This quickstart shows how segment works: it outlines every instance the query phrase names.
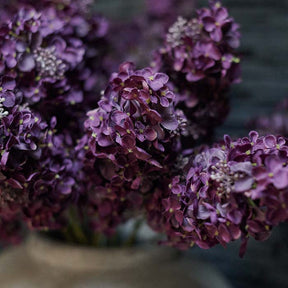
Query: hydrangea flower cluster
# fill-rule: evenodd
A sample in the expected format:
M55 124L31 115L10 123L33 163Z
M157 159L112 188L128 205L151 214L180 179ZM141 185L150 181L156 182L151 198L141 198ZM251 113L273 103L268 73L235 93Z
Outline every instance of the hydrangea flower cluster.
M229 110L229 101L227 93L231 84L239 82L240 78L239 59L235 51L239 44L240 35L238 30L239 26L229 15L227 9L221 5L220 1L210 1L210 8L203 8L197 11L196 17L189 20L181 17L170 27L166 37L166 41L164 46L156 51L154 60L152 64L157 71L162 71L169 75L170 79L170 85L175 89L177 97L177 106L184 110L185 114L191 123L196 123L198 128L194 127L191 128L191 134L195 140L202 135L213 133L213 127L222 123L227 115Z
M93 3L93 0L44 0L36 2L32 0L2 0L0 4L0 11L1 15L5 15L7 16L1 19L2 24L11 18L22 7L33 7L37 10L43 11L43 10L52 6L56 8L59 12L68 14L72 14L76 11L83 13L88 13L92 3Z
M225 136L223 144L215 144L212 148L204 147L194 156L190 160L185 168L186 174L174 177L169 187L170 191L165 199L162 198L163 219L155 218L160 223L167 234L169 244L183 249L187 249L195 244L204 249L209 248L219 243L224 246L231 241L242 238L242 246L239 254L243 255L249 236L259 240L264 240L269 237L271 229L280 223L288 220L288 153L287 139L271 135L260 137L257 132L253 131L247 137L232 141L229 136Z
M88 112L88 118L85 123L87 134L79 145L87 149L87 159L92 160L92 167L98 171L97 175L101 175L103 179L100 183L103 187L102 189L97 188L97 193L93 198L111 198L121 203L132 199L140 202L138 198L153 190L153 186L157 185L157 178L155 174L158 170L163 174L168 172L170 166L174 159L179 148L180 120L176 116L173 103L174 95L166 85L168 81L168 76L162 73L153 73L150 68L136 71L131 63L125 62L120 67L119 72L113 74L109 83L99 104L99 108ZM135 209L139 207L134 203ZM126 207L132 206L125 203ZM120 213L116 213L118 218Z
M66 208L78 200L80 186L76 182L81 164L74 151L75 142L82 132L81 118L85 118L85 112L90 101L95 101L94 94L106 72L100 60L104 53L108 23L104 18L90 14L86 8L90 1L38 1L21 0L0 3L7 16L7 22L1 21L0 34L0 121L1 141L0 200L1 234L5 235L4 224L15 219L31 229L53 229L63 227L65 220L64 213Z
M21 91L26 102L33 106L33 108L43 113L43 117L49 119L53 116L61 117L65 108L66 112L74 115L85 109L90 101L95 102L95 92L107 78L102 59L107 48L105 38L109 24L104 18L97 16L90 16L78 9L80 3L72 1L73 5L63 5L61 0L57 5L50 5L55 1L39 1L40 11L25 5L8 21L1 26L0 33L0 70L2 74L15 79L17 88ZM84 103L80 108L73 109L76 103ZM35 1L19 1L23 3L29 4Z
M35 113L26 105L20 105L16 103L20 101L22 95L11 90L5 92L5 99L2 95L2 103L4 112L1 117L0 131L1 135L0 150L1 150L0 173L0 216L4 220L17 218L24 222L31 228L36 228L43 229L48 227L52 229L61 226L61 220L58 221L58 217L65 208L65 203L69 203L75 193L72 193L72 188L74 181L72 177L73 171L71 164L60 138L54 134L55 120L53 118L50 125L41 119L41 116ZM8 79L4 76L2 80L4 89L12 89L15 85L12 79Z

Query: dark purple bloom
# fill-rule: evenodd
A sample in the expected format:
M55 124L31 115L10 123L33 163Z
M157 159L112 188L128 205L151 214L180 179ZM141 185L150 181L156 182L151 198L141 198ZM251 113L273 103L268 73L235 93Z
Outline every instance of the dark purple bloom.
M100 191L106 191L107 187L114 193L113 202L100 194L93 196L98 201L96 207L100 207L102 202L108 207L117 205L115 213L119 219L112 222L116 224L126 219L124 212L129 208L131 212L140 209L138 205L142 204L144 195L152 192L158 180L154 175L157 171L168 172L179 147L179 136L182 130L178 126L181 121L181 113L176 117L174 109L174 93L165 85L168 81L168 76L162 73L155 73L149 68L136 71L131 63L126 62L121 65L118 73L113 74L101 100L98 108L87 113L88 118L85 123L87 134L79 144L78 149L84 149L86 155L85 166L95 167L88 170L91 175L98 175L100 183L96 187L104 187ZM99 225L100 220L94 219L98 223L94 228L99 231L103 231ZM112 220L112 215L103 212L108 221ZM123 203L119 202L119 196ZM123 209L125 204L127 209Z
M18 90L22 92L26 102L33 106L33 109L40 111L45 119L50 120L52 116L62 117L63 111L69 121L73 114L77 113L84 117L87 107L91 101L95 101L94 96L96 92L100 93L102 81L108 79L108 73L104 65L108 43L105 38L108 30L108 22L102 17L90 14L84 6L90 4L82 1L68 1L64 3L50 0L37 2L28 0L19 1L19 10L15 12L11 4L10 8L12 15L11 20L1 24L0 35L0 69L5 77L12 78ZM68 121L62 125L62 129L67 128L71 129L72 124ZM80 124L73 128L79 137ZM82 108L76 107L77 103L82 103Z
M75 177L78 172L77 163L77 159L70 160L69 157L73 157L69 150L73 148L69 139L66 135L55 135L55 129L56 122L54 118L51 121L50 125L41 119L40 115L36 113L24 103L20 104L23 99L22 94L15 90L15 81L11 78L4 76L2 78L1 112L0 127L1 138L0 145L1 150L0 167L0 215L3 220L16 219L22 222L31 228L44 229L48 228L53 229L63 226L62 212L66 209L67 205L77 198L77 189L74 188L75 182ZM13 221L11 220L11 224L7 224L7 227L13 227ZM1 237L6 237L2 232Z
M210 10L204 10L200 12L201 17L204 28L207 32L209 32L211 39L217 42L221 41L223 37L222 27L230 23L231 19L230 20L228 12L226 8L222 7L220 2L211 5L214 5L212 9Z
M102 82L108 75L104 66L107 43L105 39L109 23L102 17L90 14L87 7L89 1L68 1L48 0L35 2L30 0L12 0L11 3L1 3L0 8L4 6L7 16L6 22L1 18L0 37L0 72L0 109L1 155L0 160L1 176L0 215L6 219L8 214L14 216L32 229L51 229L62 228L65 223L65 210L78 200L80 187L82 162L77 158L74 149L77 140L82 134L82 120L85 116L87 107L94 97Z
M288 217L287 202L288 198L287 163L288 149L287 142L284 138L271 135L259 137L257 133L252 131L248 137L232 141L227 135L222 144L215 144L213 148L203 148L194 156L190 160L184 169L185 173L185 181L183 175L174 178L169 186L170 192L162 193L162 219L158 214L158 218L152 217L150 222L157 222L168 237L168 243L179 248L188 248L195 243L202 248L209 248L219 243L223 245L240 238L247 240L249 236L262 241L268 238L271 228L282 222L287 221ZM171 218L167 211L173 212L177 210L177 218ZM149 212L152 207L148 206Z
M212 135L214 127L222 123L229 112L229 100L227 96L227 92L232 83L236 83L240 81L239 59L235 51L236 43L240 37L237 24L234 21L228 14L227 9L223 7L219 1L212 1L208 8L198 9L196 17L190 20L181 17L170 27L166 36L166 41L162 47L156 51L152 65L156 71L160 71L166 73L170 78L169 85L175 89L177 107L181 108L184 112L188 120L187 126L191 126L190 130L196 130L198 133L190 133L190 138L188 141L191 148L191 141L202 139L203 141L208 135Z

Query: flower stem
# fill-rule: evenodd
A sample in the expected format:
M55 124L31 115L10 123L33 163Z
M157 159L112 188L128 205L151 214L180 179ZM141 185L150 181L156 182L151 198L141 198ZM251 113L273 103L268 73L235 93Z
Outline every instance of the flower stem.
M77 213L75 209L71 208L69 211L68 216L69 221L68 222L68 227L66 231L64 233L65 237L70 241L72 239L74 239L73 243L74 242L78 242L76 243L84 244L88 245L88 241L86 236L78 220L79 220L78 217Z
M136 223L135 221L133 229L128 239L124 242L124 246L126 247L130 247L134 245L136 242L137 235L142 225L143 221L142 217L141 219L136 220Z

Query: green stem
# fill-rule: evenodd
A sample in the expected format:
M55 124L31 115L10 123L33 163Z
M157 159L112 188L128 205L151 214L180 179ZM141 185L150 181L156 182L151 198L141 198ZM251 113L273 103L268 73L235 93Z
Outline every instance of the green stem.
M76 241L72 235L71 231L70 230L68 226L67 228L62 230L62 234L66 242L71 243L75 242Z
M82 244L88 244L88 241L86 236L81 227L81 225L78 220L78 216L76 210L72 208L71 208L69 212L68 213L68 220L69 218L68 227L66 233L64 231L64 236L65 234L68 239L74 239L75 242Z
M252 207L256 208L257 206L254 201L250 198L248 198L248 202Z
M132 232L129 237L124 243L124 246L127 247L132 247L136 242L137 235L140 229L143 222L143 219L139 219L135 222Z

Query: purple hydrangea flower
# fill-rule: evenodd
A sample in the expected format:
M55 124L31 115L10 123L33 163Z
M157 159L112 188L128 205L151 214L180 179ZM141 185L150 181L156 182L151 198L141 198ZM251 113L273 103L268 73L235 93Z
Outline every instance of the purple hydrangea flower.
M93 197L88 202L94 207L102 207L115 211L115 216L107 212L98 215L94 221L94 228L99 231L107 231L107 222L112 223L109 228L114 229L115 225L127 218L127 210L135 211L139 210L142 204L144 195L153 191L157 184L156 172L168 173L179 146L179 137L181 130L179 126L181 115L177 119L174 109L174 94L166 85L168 78L164 73L155 73L149 68L136 71L131 63L126 62L121 65L118 73L112 74L110 82L104 93L103 98L99 103L99 107L87 113L88 118L85 123L87 134L78 145L79 150L86 150L86 163L83 167L90 167L89 171L90 177L98 176L95 184L89 197ZM102 221L103 217L108 219Z
M108 29L108 22L102 17L90 14L79 9L80 1L71 1L71 5L60 1L41 1L36 5L32 7L33 1L20 1L19 10L7 22L2 24L0 31L0 52L1 56L0 67L2 74L14 80L16 84L16 88L22 92L26 102L33 106L33 110L41 111L48 122L52 116L62 117L63 111L68 114L66 118L70 119L69 115L82 112L82 118L85 114L85 111L92 101L95 103L95 92L100 91L101 84L108 79L108 73L104 63L108 44L105 37ZM65 123L69 128L70 123ZM76 105L82 103L81 107Z
M166 85L168 79L167 75L160 73L153 73L151 69L147 68L139 71L134 71L131 63L125 63L120 66L119 73L113 74L109 85L105 91L103 98L99 103L100 107L95 110L88 112L89 119L85 122L85 126L90 135L89 144L90 149L95 155L100 154L109 158L115 158L115 155L111 155L111 151L127 154L132 153L132 156L158 167L164 166L158 160L156 155L165 151L165 146L169 147L172 139L171 135L178 127L178 120L175 116L173 103L174 95ZM156 153L154 158L152 153Z
M36 2L32 0L3 0L0 4L0 11L6 15L8 17L0 20L4 22L7 20L14 14L22 7L27 7L34 8L37 10L42 10L52 6L58 10L68 14L74 11L79 11L82 13L88 13L90 7L93 2L92 0L64 0L66 1L60 0L44 0Z
M7 24L7 32L1 35L1 49L2 58L5 62L6 68L3 72L8 75L12 76L19 84L17 85L23 92L25 97L31 102L37 102L42 98L48 97L49 90L44 88L44 83L55 83L59 80L66 79L63 77L68 67L73 68L82 61L84 50L83 44L79 43L68 42L58 36L56 31L52 29L48 32L46 28L47 26L51 27L55 24L49 18L49 14L43 14L36 12L36 10L23 8L17 14L13 21ZM54 26L59 29L58 34L63 27L64 23L58 25L59 19L56 18L56 11L52 17L58 23ZM53 36L49 40L48 37L49 34ZM13 67L13 73L11 70Z
M66 208L68 204L74 201L77 197L77 190L74 186L77 169L71 159L68 148L73 149L68 136L56 135L54 129L57 122L53 118L50 125L41 119L40 115L34 112L26 104L20 104L23 98L22 94L13 90L15 83L6 77L2 76L2 85L6 90L1 97L1 110L0 129L1 137L0 146L1 150L0 167L0 214L2 219L7 220L16 218L26 224L31 228L36 228L41 229L48 228L52 229L62 227L62 213Z
M40 1L20 0L15 7L10 3L5 4L8 20L0 25L0 72L0 117L2 130L6 138L2 138L3 152L1 156L1 172L3 176L1 180L1 207L8 207L1 217L9 211L20 218L30 229L51 229L62 228L65 223L67 208L78 201L81 177L82 164L75 154L74 148L77 138L82 136L84 118L90 103L99 100L94 96L100 89L101 83L109 77L104 64L107 47L106 35L109 23L102 17L91 14L85 7L89 1Z
M238 26L229 15L226 8L222 7L220 2L211 1L210 6L206 8L199 9L195 18L189 20L185 18L181 17L169 28L164 46L156 51L152 65L156 71L161 71L167 74L170 78L170 84L176 92L176 103L184 112L189 121L188 125L197 125L199 133L195 133L195 138L191 132L192 139L188 141L191 148L191 141L198 139L201 132L202 136L212 135L214 127L222 123L226 117L229 111L229 100L227 96L227 92L232 83L236 83L240 81L240 72L239 59L235 50L239 45L239 41L240 35L238 31Z
M226 135L222 144L215 144L213 148L202 147L190 160L184 169L185 173L180 176L175 177L169 187L170 191L166 192L160 196L162 208L162 217L149 217L153 227L157 226L166 232L169 244L184 249L188 248L195 243L200 247L206 249L219 243L223 245L242 237L243 243L240 253L244 253L248 238L252 237L258 240L264 240L268 238L272 228L282 222L287 221L288 217L287 203L288 199L288 177L287 156L288 148L286 139L271 135L260 137L253 130L248 137L233 141ZM154 210L156 206L150 205L150 209ZM159 201L154 204L159 206Z
M202 21L204 28L209 34L212 40L216 42L220 42L222 40L223 36L223 32L222 32L225 26L226 25L230 25L230 21L228 12L226 8L221 6L220 2L216 2L211 1L212 5L211 9L204 9L201 11L201 15Z

